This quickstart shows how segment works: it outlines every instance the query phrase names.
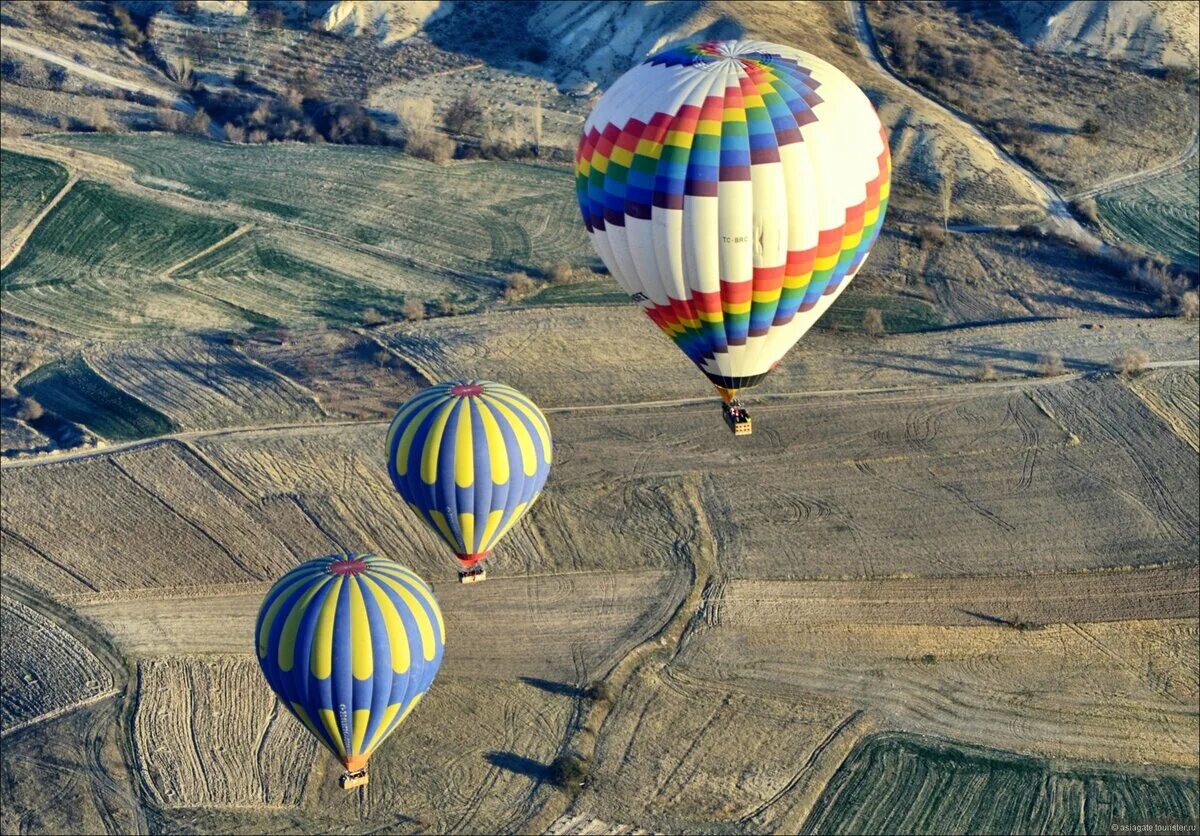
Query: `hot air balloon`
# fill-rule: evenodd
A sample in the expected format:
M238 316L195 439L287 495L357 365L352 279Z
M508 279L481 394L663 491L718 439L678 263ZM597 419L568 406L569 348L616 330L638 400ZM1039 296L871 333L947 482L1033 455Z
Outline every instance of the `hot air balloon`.
M388 470L394 486L411 508L446 541L461 563L459 579L466 584L487 578L482 564L496 544L535 503L549 473L552 453L551 436L547 419L532 401L508 385L482 380L465 380L440 383L423 390L400 407L387 436Z
M429 587L413 571L373 554L346 554L330 555L305 562L280 578L268 593L260 609L256 625L257 657L268 683L283 704L346 767L340 784L347 789L367 783L366 763L375 749L403 722L429 688L442 661L445 633L442 615Z
M724 401L726 418L737 435L750 433L749 417L735 399L738 390L757 384L828 308L861 267L881 227L889 193L890 157L884 132L874 108L859 88L831 64L789 47L751 40L696 43L663 51L628 71L605 93L585 123L576 158L577 198L593 245L616 280L716 386Z

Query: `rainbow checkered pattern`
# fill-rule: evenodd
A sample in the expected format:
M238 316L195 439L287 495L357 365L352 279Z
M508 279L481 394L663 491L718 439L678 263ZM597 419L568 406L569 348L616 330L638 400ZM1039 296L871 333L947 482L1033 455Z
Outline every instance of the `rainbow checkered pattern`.
M719 387L734 388L755 384L810 327L859 270L877 236L885 214L890 184L890 160L885 133L873 108L860 90L835 67L796 50L768 43L731 41L699 43L664 51L629 71L605 94L586 123L576 155L577 198L595 248L621 286L643 305L649 316Z

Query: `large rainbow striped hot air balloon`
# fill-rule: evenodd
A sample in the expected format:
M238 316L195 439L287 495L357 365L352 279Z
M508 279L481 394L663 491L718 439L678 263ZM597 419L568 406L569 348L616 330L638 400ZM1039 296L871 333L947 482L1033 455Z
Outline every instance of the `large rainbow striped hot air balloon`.
M786 46L749 40L699 43L665 50L627 72L605 93L585 123L576 158L577 198L593 245L617 281L715 385L728 404L740 389L757 384L830 306L861 267L882 225L889 192L891 166L885 133L869 100L842 72L819 58Z
M348 788L366 783L366 765L373 752L407 716L430 687L441 663L446 633L440 609L429 588L416 574L394 562L371 554L338 554L307 561L278 579L261 605L256 627L257 655L263 673L284 706L346 766L341 785Z
M532 401L508 385L482 380L465 380L440 383L423 390L400 407L387 436L388 470L394 486L413 510L446 541L461 563L460 580L467 582L484 578L481 561L488 557L496 544L535 503L549 474L552 455L551 435L547 419Z

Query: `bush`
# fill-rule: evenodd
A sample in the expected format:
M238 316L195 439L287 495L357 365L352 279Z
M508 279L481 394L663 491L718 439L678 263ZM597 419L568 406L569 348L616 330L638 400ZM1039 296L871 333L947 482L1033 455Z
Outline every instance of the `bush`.
M503 297L506 301L514 301L527 295L534 290L535 284L532 278L523 271L516 271L506 276Z
M557 757L552 763L549 770L551 779L555 785L573 795L578 793L586 784L590 770L590 764L585 758L575 753Z
M433 302L433 313L437 316L456 316L460 311L459 306L454 300L447 296L445 296Z
M533 42L526 47L522 55L524 60L537 64L543 64L549 57L549 52L546 46L540 42Z
M1060 376L1066 373L1066 370L1061 355L1054 353L1049 353L1038 356L1036 370L1041 377L1051 377Z
M1196 320L1200 314L1200 294L1196 290L1183 293L1179 298L1176 312L1178 316L1187 320Z
M891 26L883 31L892 48L892 59L901 70L909 70L913 67L917 53L917 42L915 36L910 29Z
M253 15L255 23L264 28L269 29L276 29L282 27L285 17L283 10L275 4L263 3L252 4Z
M23 398L15 416L20 420L25 421L31 421L40 418L44 413L44 409L38 401L32 398Z
M362 318L363 324L368 327L373 327L384 323L386 319L380 311L373 307L368 307L363 311Z
M921 249L927 250L944 245L948 239L948 232L944 227L935 223L930 223L921 226L918 230L918 237Z
M448 131L458 134L473 131L478 129L483 113L482 107L478 99L473 92L465 92L452 102L444 118L443 123Z
M134 22L129 12L123 5L113 4L110 8L118 34L123 42L130 47L140 46L145 40L145 35Z
M614 690L608 682L599 680L591 683L584 693L587 699L595 702L614 703L616 695Z
M1094 226L1099 227L1101 223L1097 204L1094 198L1088 197L1086 198L1077 198L1071 201L1071 207L1076 215L1085 219Z
M981 362L977 368L975 375L975 379L979 382L988 382L996 380L997 376L993 363L990 361L986 360Z
M64 67L58 66L53 66L49 69L47 77L49 85L52 90L61 91L65 84L68 78L68 72Z
M410 135L405 144L405 151L410 155L442 165L453 159L456 146L450 138L431 130Z
M574 278L575 272L572 266L567 261L561 261L554 264L548 272L549 281L553 284L566 284L571 282Z
M1136 349L1124 351L1116 355L1110 362L1109 367L1111 372L1124 376L1135 376L1144 371L1150 359L1146 352Z
M402 312L405 319L411 321L419 321L425 319L425 305L421 300L414 297L408 297L405 301Z
M206 111L202 108L198 108L187 120L186 125L188 131L199 136L204 137L209 136L211 128L211 120Z
M863 328L865 333L869 336L877 338L884 336L886 332L883 321L881 311L876 308L869 308L864 312L863 323Z
M1078 132L1085 137L1093 137L1098 136L1101 130L1101 125L1098 120L1090 117L1085 119Z

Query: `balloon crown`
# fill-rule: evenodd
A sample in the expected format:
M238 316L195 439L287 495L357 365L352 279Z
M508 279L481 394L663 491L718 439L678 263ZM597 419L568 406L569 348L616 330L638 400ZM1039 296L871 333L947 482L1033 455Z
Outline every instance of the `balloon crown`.
M464 382L453 385L449 390L451 395L458 397L475 397L483 394L483 389L481 385L477 383L468 383Z
M362 574L368 570L368 565L365 561L350 555L348 555L343 558L333 561L328 565L327 570L333 574L346 576Z

